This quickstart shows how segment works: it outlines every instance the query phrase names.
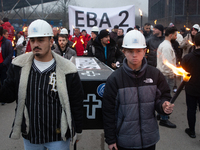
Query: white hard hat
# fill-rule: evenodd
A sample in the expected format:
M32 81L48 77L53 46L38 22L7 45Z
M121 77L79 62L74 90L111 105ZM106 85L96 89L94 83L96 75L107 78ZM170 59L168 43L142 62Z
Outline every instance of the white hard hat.
M97 26L93 26L91 30L91 32L99 32L99 28Z
M125 48L131 49L134 48L146 48L146 43L144 35L139 31L135 30L132 30L130 31L124 36L123 43L122 47Z
M199 30L199 25L198 24L194 24L193 27L194 28L198 30Z
M66 28L62 28L64 29L61 29L60 34L68 34L68 30Z
M50 25L50 24L43 20L39 19L38 19L34 21L29 25L28 30L28 36L29 38L36 37L47 37L51 36L49 37L53 36L53 31L51 26Z

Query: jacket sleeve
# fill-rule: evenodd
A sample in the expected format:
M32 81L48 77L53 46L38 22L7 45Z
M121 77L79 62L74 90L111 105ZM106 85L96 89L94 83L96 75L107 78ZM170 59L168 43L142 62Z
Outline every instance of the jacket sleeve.
M9 103L11 103L17 99L16 95L15 91L16 92L14 79L15 77L14 70L14 66L12 65L11 64L7 72L7 78L5 79L3 84L0 89L0 102Z
M156 102L156 106L155 107L157 112L164 115L168 115L169 114L165 114L163 110L162 105L165 101L170 101L171 97L170 93L170 89L165 78L163 74L159 71L158 77L157 88Z
M5 64L8 68L10 64L12 59L13 53L13 48L10 40L6 40L6 49L7 47L6 51L8 51L6 53L8 54L6 58L4 59L3 64Z
M88 55L86 56L93 57L94 57L92 48L93 46L95 50L95 48L92 44L88 49Z
M187 44L188 42L187 41L189 40L188 36L190 35L187 35L187 36L183 38L182 42L180 44L180 48L185 49L191 45Z
M22 49L23 48L23 44L22 44L24 40L24 37L23 36L19 38L17 42L16 47L18 49Z
M115 52L116 61L119 61L121 64L123 62L124 56L122 52L116 47L116 54Z
M115 104L117 93L117 87L115 83L111 81L111 77L109 77L106 83L106 84L103 96L102 110L103 114L103 121L105 137L105 140L108 145L116 143L116 119L115 114L116 116Z
M78 73L74 73L76 74L70 74L71 77L67 76L67 80L68 92L70 104L71 112L75 128L75 132L77 133L81 133L82 132L83 112L83 90L82 86Z

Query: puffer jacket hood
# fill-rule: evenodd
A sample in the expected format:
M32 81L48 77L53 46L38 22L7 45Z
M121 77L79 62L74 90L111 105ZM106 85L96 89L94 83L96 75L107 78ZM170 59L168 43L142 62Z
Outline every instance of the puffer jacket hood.
M8 26L6 27L10 27L13 26L9 23L11 22L6 22L2 25Z

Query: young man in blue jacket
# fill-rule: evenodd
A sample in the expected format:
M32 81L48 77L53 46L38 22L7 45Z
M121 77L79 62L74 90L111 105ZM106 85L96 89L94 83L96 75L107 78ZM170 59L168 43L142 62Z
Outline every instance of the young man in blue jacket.
M146 46L145 39L142 33L138 31L134 30L127 33L124 38L122 48L123 46L123 52L126 57L123 62L123 66L114 72L107 80L104 92L103 99L103 112L104 128L106 141L110 150L133 150L137 149L142 150L155 150L155 146L159 139L159 131L155 111L155 109L158 113L166 115L172 113L174 105L169 103L170 97L170 90L168 85L163 75L159 70L154 67L148 65L145 58Z

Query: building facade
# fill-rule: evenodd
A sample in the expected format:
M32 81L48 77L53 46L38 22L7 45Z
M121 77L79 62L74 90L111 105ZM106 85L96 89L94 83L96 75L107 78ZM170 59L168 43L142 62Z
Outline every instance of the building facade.
M192 26L193 25L197 23L200 24L200 0L149 0L149 22L153 25L155 25L154 21L157 20L156 24L161 24L165 26L168 26L171 22L179 29L185 26L191 28Z

